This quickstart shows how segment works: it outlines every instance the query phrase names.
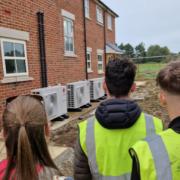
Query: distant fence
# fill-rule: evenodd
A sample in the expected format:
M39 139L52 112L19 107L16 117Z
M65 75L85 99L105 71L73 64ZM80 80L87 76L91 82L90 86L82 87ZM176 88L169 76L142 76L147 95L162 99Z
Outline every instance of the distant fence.
M167 63L171 61L180 60L180 56L176 55L171 55L169 56L161 56L147 57L143 57L133 58L133 61L136 63L137 67L137 76L136 78L140 80L155 79L157 75L157 74Z

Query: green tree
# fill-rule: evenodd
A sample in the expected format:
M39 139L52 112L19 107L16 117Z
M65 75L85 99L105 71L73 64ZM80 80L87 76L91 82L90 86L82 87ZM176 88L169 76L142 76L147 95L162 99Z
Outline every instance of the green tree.
M124 45L122 42L121 45L120 44L119 48L124 51L125 55L126 55L132 58L134 57L134 49L132 45L130 44L129 43Z
M136 53L136 57L145 57L146 56L146 52L145 45L143 42L141 43L135 47Z
M170 49L169 51L168 47L164 46L166 47L161 47L158 45L153 45L149 47L147 52L147 56L165 56L170 54Z
M119 47L121 50L124 50L124 44L122 42Z
M164 55L170 55L170 49L169 51L168 47L164 46L166 47L161 47L161 54Z

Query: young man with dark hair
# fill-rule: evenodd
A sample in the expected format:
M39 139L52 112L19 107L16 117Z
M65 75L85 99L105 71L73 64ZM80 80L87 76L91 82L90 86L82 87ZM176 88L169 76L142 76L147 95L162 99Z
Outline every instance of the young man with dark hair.
M165 131L141 141L137 142L130 150L130 153L134 160L133 159L134 163L131 180L180 180L180 61L176 61L169 64L164 68L160 71L157 77L157 83L160 87L160 94L159 96L161 104L166 107L170 120L169 128Z
M75 174L74 176L76 180L91 180L89 179L98 180L117 180L121 179L126 180L130 180L131 172L132 162L128 152L129 149L135 142L152 134L162 131L162 122L158 119L142 112L140 108L134 101L130 99L130 94L135 91L135 84L134 82L136 74L136 67L133 62L127 59L116 59L110 61L106 67L104 87L108 95L108 100L100 104L96 111L95 116L79 124L79 135L76 147L75 148Z

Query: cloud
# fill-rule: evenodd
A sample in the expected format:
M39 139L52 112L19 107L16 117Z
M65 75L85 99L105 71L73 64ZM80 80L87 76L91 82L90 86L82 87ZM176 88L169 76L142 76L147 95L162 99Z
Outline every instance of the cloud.
M155 43L165 46L165 45L169 47L172 51L176 52L180 52L180 20L179 22L180 13L179 9L180 5L180 0L134 0L136 1L128 0L103 0L106 4L119 14L120 17L117 20L116 28L117 42L119 43L124 42L124 43L128 42L136 45L142 41L148 46Z

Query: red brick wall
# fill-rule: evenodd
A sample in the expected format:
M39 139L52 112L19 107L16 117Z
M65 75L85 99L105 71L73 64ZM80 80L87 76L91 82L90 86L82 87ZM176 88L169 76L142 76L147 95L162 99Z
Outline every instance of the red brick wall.
M93 48L92 49L91 55L92 67L92 71L94 72L88 73L89 78L93 78L100 77L104 76L104 74L98 74L98 70L97 68L98 64L97 55L97 49L101 49L104 50L104 45L105 43L104 38L104 34L105 33L106 33L106 43L115 43L115 17L112 16L112 22L113 26L112 31L107 29L107 17L108 13L105 11L104 10L105 16L105 21L103 26L98 24L96 18L96 3L94 0L90 0L90 18L86 18L86 23L87 33L86 31L87 37L87 47ZM105 67L105 54L104 56L104 69ZM106 32L104 32L104 25L105 27L105 31Z
M92 49L91 55L92 67L92 73L89 73L89 78L95 78L99 76L101 77L103 75L99 75L98 72L97 65L98 67L97 53L97 49L101 49L104 50L104 26L98 24L96 18L96 5L97 5L95 1L91 0L90 3L90 19L87 19L86 17L86 25L87 33L86 31L87 37L87 47L91 47ZM105 58L104 59L105 61Z
M112 16L112 30L109 30L108 27L107 22L108 12L104 13L107 15L105 15L106 19L106 42L109 43L115 43L115 18L116 17Z
M44 12L45 26L46 58L47 63L48 79L48 85L54 85L58 83L66 83L85 79L85 58L84 49L83 14L83 6L80 0L71 0L67 1L63 0L55 1L56 0L51 1L47 0L48 1L40 0L36 1L28 0L19 0L17 5L17 0L4 0L0 2L0 27L10 28L25 31L30 33L30 39L27 43L27 52L29 72L29 76L34 78L34 80L26 82L6 84L0 84L0 120L5 103L5 99L8 97L29 93L32 89L41 87L40 72L39 48L38 43L38 30L37 17L36 13L40 11ZM74 58L64 57L64 49L63 26L63 19L61 15L61 9L64 9L74 14L76 18L74 23L75 45L75 50L77 57ZM4 79L3 78L2 57L0 54L0 80Z
M38 29L37 17L36 13L40 11L44 13L45 25L45 34L46 56L47 65L48 85L54 85L58 83L66 83L80 80L84 80L86 76L85 71L85 61L84 38L83 15L83 5L82 0L33 0L19 0L17 5L17 0L0 0L0 27L4 27L29 32L30 36L30 40L27 43L27 52L29 72L30 77L35 79L32 81L4 84L0 83L0 121L6 98L17 95L29 93L33 89L41 87L40 60L39 50ZM93 73L89 74L89 78L94 78L103 75L98 75L97 70L97 49L104 49L104 27L97 24L96 19L96 3L92 0L90 2L90 14L91 20L86 20L87 28L87 46L93 48L92 57ZM61 14L62 9L70 12L75 15L74 28L74 33L75 53L78 57L64 57L63 21L63 18ZM106 31L108 42L114 42L115 36L115 32ZM2 57L0 53L0 80L3 79Z

